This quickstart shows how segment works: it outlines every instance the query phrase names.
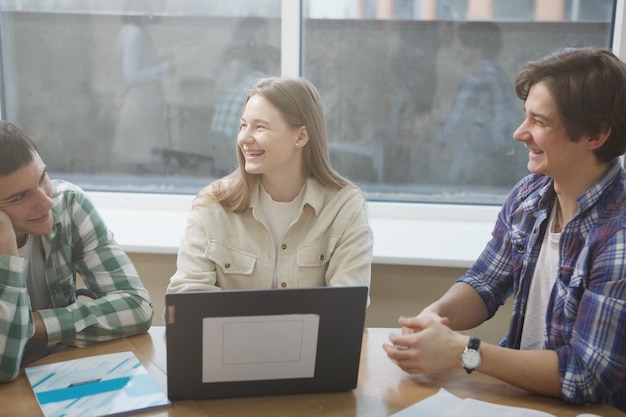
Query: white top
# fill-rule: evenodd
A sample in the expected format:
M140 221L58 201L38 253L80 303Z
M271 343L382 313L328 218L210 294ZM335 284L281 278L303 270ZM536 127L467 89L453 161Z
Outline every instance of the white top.
M276 253L275 263L278 263L278 255L279 247L288 229L292 222L296 217L302 203L305 187L303 187L298 196L290 202L278 202L273 200L261 184L259 188L259 199L261 208L268 223L273 240ZM273 277L272 288L277 288L278 284L277 273L278 268L275 268Z
M554 214L557 210L553 210L548 226L548 231L544 237L537 263L530 286L527 307L522 332L522 336L520 349L525 350L536 350L544 348L545 336L545 327L547 307L551 292L554 285L558 270L559 254L559 244L561 233L553 233Z
M34 311L51 308L52 306L51 298L45 277L45 269L42 245L40 236L32 235L28 235L26 243L22 247L18 248L18 255L28 261L26 275L27 290L31 301L31 309Z

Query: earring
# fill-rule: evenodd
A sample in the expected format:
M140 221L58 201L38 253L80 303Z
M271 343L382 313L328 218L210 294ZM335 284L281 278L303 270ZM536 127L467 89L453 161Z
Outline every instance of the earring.
M299 143L297 142L295 146L297 149L299 147Z

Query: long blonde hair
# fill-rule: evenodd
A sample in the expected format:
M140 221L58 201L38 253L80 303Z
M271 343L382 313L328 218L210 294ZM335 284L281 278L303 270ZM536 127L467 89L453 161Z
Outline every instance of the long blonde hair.
M309 137L308 143L303 149L303 173L306 178L312 178L326 186L339 189L352 184L349 180L338 174L331 166L329 157L328 142L324 113L319 94L314 85L304 78L292 77L272 77L261 79L251 88L247 95L244 106L252 96L259 95L266 99L279 110L287 123L293 126L306 126ZM245 161L241 150L237 148L238 168L230 174L215 181L200 191L195 200L193 205L204 206L214 202L219 202L226 210L238 213L245 211L249 207L251 191L259 180L259 174L250 174L245 171Z

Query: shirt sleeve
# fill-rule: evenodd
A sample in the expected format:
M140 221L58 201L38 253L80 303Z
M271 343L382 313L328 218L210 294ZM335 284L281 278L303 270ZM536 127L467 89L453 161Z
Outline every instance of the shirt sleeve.
M371 266L373 255L373 234L368 219L366 202L359 190L353 190L353 192L335 218L333 222L344 226L337 245L329 262L326 278L327 286L370 286L371 276Z
M135 268L128 256L115 241L111 232L92 204L82 192L64 194L67 208L63 213L64 218L62 230L56 230L62 235L56 245L52 246L50 256L57 256L57 264L61 264L66 260L66 265L56 265L59 281L53 284L48 280L55 308L39 311L47 331L49 344L60 343L66 345L83 346L90 343L115 339L144 332L150 328L153 312L148 293L139 277ZM69 295L72 301L68 305L60 306L61 301L54 295L58 293L65 293L63 280L67 274L74 275L69 270L74 269L98 299L85 301L76 298L74 294ZM63 250L55 246L66 246L71 248L71 254L59 255Z
M34 326L32 320L29 297L28 297L25 277L26 261L21 258L0 254L0 382L6 382L17 377L25 346L34 333Z
M217 286L217 278L216 265L205 254L208 238L204 225L202 208L194 207L189 214L183 239L180 245L177 258L177 270L174 275L170 278L170 282L167 288L167 292L204 291L220 290L221 288Z
M492 232L491 238L482 252L472 266L457 282L463 282L472 286L482 298L488 311L488 318L493 317L497 311L506 301L512 292L514 278L513 273L513 263L511 251L511 239L509 233L510 226L508 222L509 215L505 204L499 214Z

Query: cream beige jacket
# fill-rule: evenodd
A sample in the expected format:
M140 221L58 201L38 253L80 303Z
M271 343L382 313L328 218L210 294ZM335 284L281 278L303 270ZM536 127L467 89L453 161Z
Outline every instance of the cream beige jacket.
M327 286L370 286L373 245L373 236L368 220L366 202L360 190L353 187L345 187L340 190L331 189L323 186L315 180L308 179L301 209L287 231L276 256L274 241L259 203L258 187L252 193L250 208L239 214L225 211L219 203L193 208L188 218L185 234L179 249L177 261L177 272L171 277L167 292L243 289L262 289L271 287L275 265L278 270L278 287L285 288Z

